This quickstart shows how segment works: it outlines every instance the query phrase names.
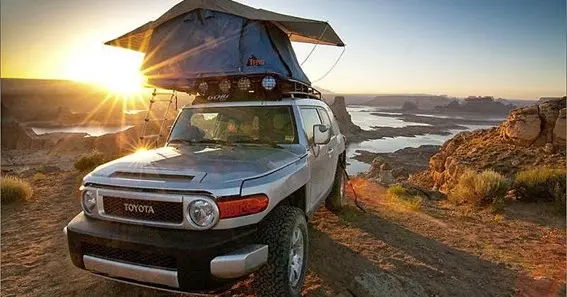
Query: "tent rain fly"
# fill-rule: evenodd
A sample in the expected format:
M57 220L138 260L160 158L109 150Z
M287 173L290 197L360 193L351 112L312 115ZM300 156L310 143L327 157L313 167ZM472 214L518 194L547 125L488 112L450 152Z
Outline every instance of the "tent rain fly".
M208 77L268 73L273 73L310 85L309 80L298 63L290 41L339 46L345 45L328 23L320 21L295 17L260 9L256 9L230 0L184 0L172 8L157 19L104 44L130 49L146 53L142 70L153 86L171 88L178 84L189 85L193 84L199 79Z

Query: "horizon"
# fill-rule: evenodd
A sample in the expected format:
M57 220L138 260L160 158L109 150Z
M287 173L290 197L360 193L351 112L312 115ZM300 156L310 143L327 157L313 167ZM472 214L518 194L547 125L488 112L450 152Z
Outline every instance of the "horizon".
M536 101L542 98L558 98L566 96L541 96L537 98L529 98L525 99L519 98L497 97L489 94L472 94L464 96L454 96L446 94L422 93L362 93L340 92L336 92L331 90L319 88L316 86L312 86L316 89L322 93L320 94L331 95L360 96L372 96L376 97L381 96L411 96L424 97L429 96L446 97L449 99L464 99L468 97L492 97L496 100L500 99L516 101ZM2 77L0 80L15 80L38 81L45 81L66 82L90 85L98 88L102 91L104 90L104 86L100 82L88 81L82 81L67 79L55 79L33 78L7 77ZM152 88L146 86L145 90L150 91Z
M347 45L345 55L327 77L313 85L337 94L368 95L393 95L442 94L450 97L487 96L517 100L536 100L541 97L558 97L565 96L567 86L565 81L566 71L565 1L554 0L544 2L503 0L496 3L482 0L472 2L458 1L446 4L412 1L403 2L391 1L344 3L318 0L305 3L295 0L285 2L250 0L240 2L250 6L308 18L327 20ZM59 0L46 3L38 3L30 0L14 1L1 0L1 41L2 65L0 78L57 79L99 83L128 92L140 79L140 66L144 55L127 50L104 46L102 42L110 40L148 21L154 20L180 0L134 2L128 1L81 1ZM318 46L303 68L309 77L314 81L329 69L341 52L341 48ZM299 61L302 62L313 48L312 44L293 43Z

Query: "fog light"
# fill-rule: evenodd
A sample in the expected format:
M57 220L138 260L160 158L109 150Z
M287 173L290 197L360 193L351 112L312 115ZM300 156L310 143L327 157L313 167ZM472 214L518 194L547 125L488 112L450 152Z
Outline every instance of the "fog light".
M231 88L231 84L229 80L225 79L226 80L222 80L219 84L219 88L221 91L221 92L225 93L225 94L229 92Z
M218 210L216 209L216 205L212 202L206 201L208 200L199 199L190 203L188 207L188 213L191 220L197 227L206 228L210 227L216 222Z
M198 85L198 89L201 94L205 94L207 92L208 88L208 84L206 82L202 82Z
M241 91L245 91L249 89L251 84L250 80L247 78L241 78L238 82L238 87Z
M96 205L96 195L95 191L87 190L83 192L82 198L82 202L84 210L88 213L92 212Z
M274 89L276 85L276 81L274 77L270 76L265 76L262 81L262 85L265 89L269 91L270 90Z

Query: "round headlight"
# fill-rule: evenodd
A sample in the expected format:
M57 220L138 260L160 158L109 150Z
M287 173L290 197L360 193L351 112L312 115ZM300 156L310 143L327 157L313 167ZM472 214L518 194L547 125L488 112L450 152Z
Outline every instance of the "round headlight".
M188 209L189 216L192 222L199 227L205 228L210 227L214 223L217 218L215 207L212 202L207 201L205 200L199 199L194 201L189 204Z
M251 83L250 79L244 77L239 80L237 84L238 84L238 88L242 91L245 91L249 89L251 85Z
M82 197L82 201L83 207L86 212L91 213L96 205L96 194L95 192L90 190L86 190L85 192L84 190Z
M203 81L204 82L202 82L198 85L198 89L199 91L202 95L206 93L208 89L208 85L207 83Z
M225 79L226 80L222 80L219 84L219 88L221 91L221 92L225 93L225 94L229 92L231 87L231 84L229 80Z
M269 91L270 90L274 89L276 85L276 81L274 77L270 76L265 76L262 80L262 82L261 83L264 88Z

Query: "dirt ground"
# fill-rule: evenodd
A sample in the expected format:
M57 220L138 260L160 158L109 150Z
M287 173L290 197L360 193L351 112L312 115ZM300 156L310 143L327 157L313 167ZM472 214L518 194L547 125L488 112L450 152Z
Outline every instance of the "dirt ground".
M387 200L382 187L359 180L354 183L361 200L367 205L368 213L363 213L352 206L337 215L321 208L310 221L310 239L308 273L303 296L335 296L353 286L354 277L363 273L385 271L408 278L421 285L430 296L565 296L564 288L566 251L565 239L565 219L543 215L540 211L541 205L524 205L508 209L504 214L467 213L440 202L426 202L420 211L411 211ZM57 172L31 181L35 191L31 202L2 206L1 211L1 282L2 296L182 296L177 294L132 286L102 279L75 268L69 259L62 230L68 221L81 210L77 196L78 172ZM255 296L247 280L233 287L232 296Z

